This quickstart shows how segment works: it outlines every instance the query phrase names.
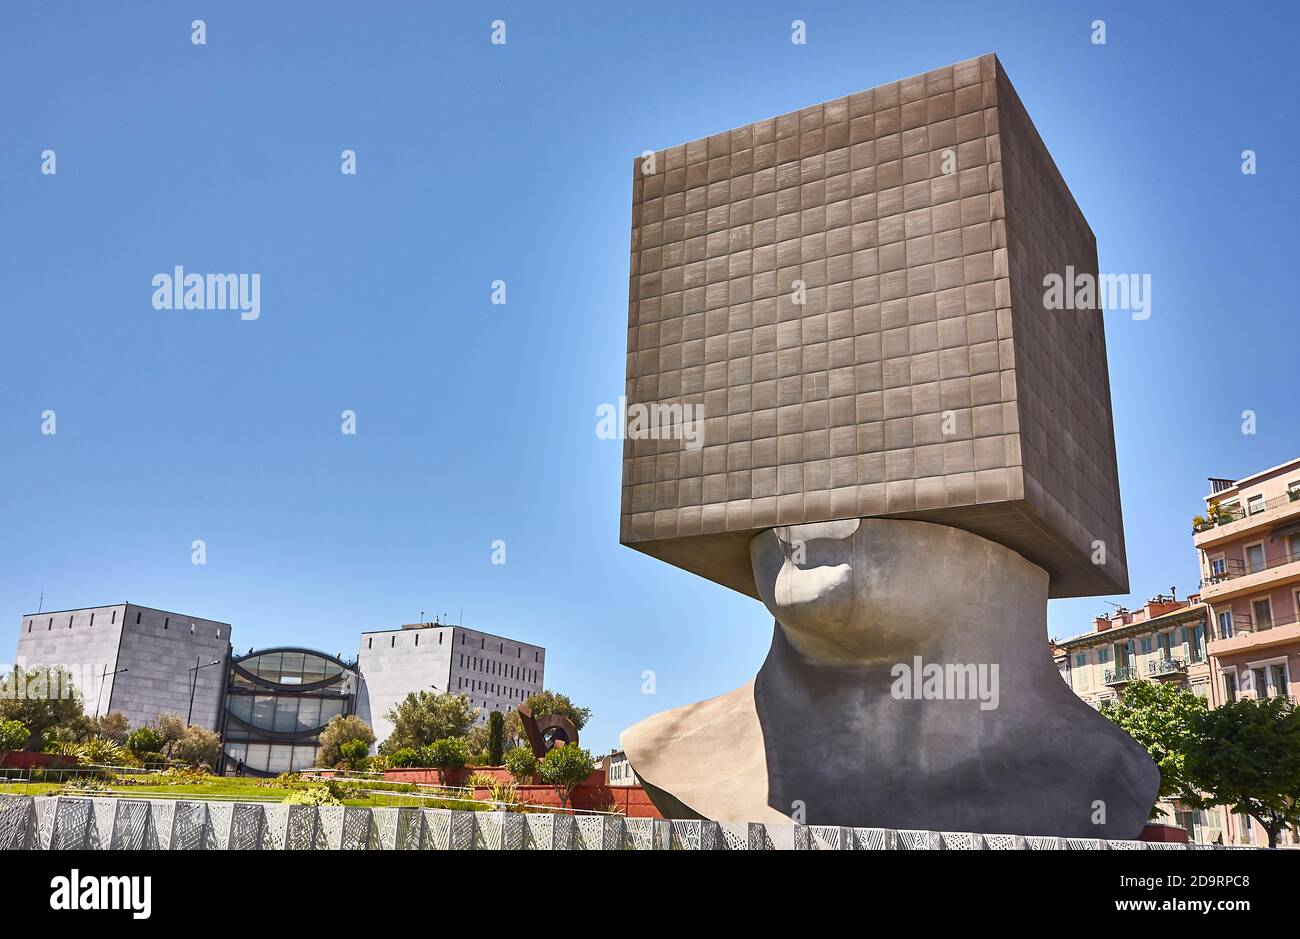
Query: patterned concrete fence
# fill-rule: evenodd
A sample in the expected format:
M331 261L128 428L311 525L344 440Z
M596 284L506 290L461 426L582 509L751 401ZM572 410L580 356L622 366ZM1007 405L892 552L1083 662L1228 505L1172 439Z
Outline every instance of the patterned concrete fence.
M1182 849L1198 845L967 833L627 818L619 816L580 816L408 808L382 808L111 798L0 796L0 849L21 850L97 849L118 850L814 850Z

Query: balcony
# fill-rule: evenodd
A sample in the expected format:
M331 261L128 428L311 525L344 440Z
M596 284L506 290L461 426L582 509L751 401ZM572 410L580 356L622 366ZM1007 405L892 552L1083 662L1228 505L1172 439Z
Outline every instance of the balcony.
M1108 686L1116 686L1129 683L1140 678L1137 667L1132 666L1122 666L1112 669L1104 670L1103 683Z
M1188 663L1183 659L1171 657L1162 657L1148 661L1148 677L1166 677L1174 675L1183 675L1187 672Z
M1254 623L1246 616L1238 614L1235 618L1232 635L1227 637L1219 636L1215 625L1215 634L1208 646L1209 654L1218 657L1292 643L1300 644L1300 622L1295 615Z
M1300 578L1300 551L1283 555L1261 563L1248 564L1238 559L1224 559L1224 570L1212 574L1201 581L1201 594L1204 601L1223 600L1250 593L1262 592L1293 577Z
M1240 506L1227 510L1221 508L1211 515L1193 524L1194 545L1199 549L1207 549L1244 536L1259 528L1275 525L1293 518L1300 519L1300 490L1293 490L1259 504L1249 510Z

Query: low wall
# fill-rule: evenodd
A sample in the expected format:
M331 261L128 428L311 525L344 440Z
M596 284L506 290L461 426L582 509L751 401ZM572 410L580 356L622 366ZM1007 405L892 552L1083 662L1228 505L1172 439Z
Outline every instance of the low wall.
M384 808L112 798L4 796L0 796L0 850L575 850L1187 850L1191 849L1256 850L1260 849L1170 843L861 828L565 815L462 811L418 808Z
M28 769L40 767L66 768L76 766L78 762L77 758L72 756L24 751L7 751L0 754L0 768Z
M1154 842L1181 843L1186 844L1188 840L1188 834L1185 828L1162 824L1147 824L1139 835L1139 840Z

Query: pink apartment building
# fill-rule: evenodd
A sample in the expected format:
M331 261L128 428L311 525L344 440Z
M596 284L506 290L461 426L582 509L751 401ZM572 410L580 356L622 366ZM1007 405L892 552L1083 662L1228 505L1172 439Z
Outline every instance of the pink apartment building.
M1212 492L1205 497L1207 512L1194 521L1194 545L1198 549L1202 583L1201 597L1210 610L1208 651L1213 661L1212 706L1243 696L1260 698L1280 695L1294 697L1293 677L1300 673L1300 462L1299 458L1239 480L1210 479Z
M1116 699L1129 683L1138 679L1177 683L1205 699L1210 708L1244 697L1286 696L1295 702L1300 692L1292 682L1300 676L1300 462L1300 458L1238 480L1211 478L1205 513L1193 519L1193 537L1201 571L1201 592L1181 601L1161 594L1132 612L1122 607L1107 616L1098 616L1089 632L1053 643L1053 654L1063 678L1079 696L1095 707ZM1196 810L1174 801L1157 804L1169 819L1187 828L1193 841L1266 845L1266 836L1249 817L1230 814L1226 809ZM1300 833L1293 829L1282 833L1281 844L1300 844Z

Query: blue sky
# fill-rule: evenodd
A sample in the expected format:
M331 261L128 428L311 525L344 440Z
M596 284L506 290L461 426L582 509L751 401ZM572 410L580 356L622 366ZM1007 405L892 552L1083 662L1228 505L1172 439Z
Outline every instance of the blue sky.
M627 5L500 3L454 12L442 4L243 3L25 4L0 8L0 263L6 304L0 323L0 619L15 642L21 613L105 603L128 601L232 622L236 648L293 642L354 656L360 633L438 614L548 647L547 682L596 712L583 741L599 752L642 716L739 686L756 672L770 640L770 618L758 603L617 545L620 444L595 437L595 407L623 390L631 157L994 50L998 53L1097 236L1102 271L1151 273L1154 311L1147 322L1108 313L1106 326L1133 599L1197 585L1189 524L1211 475L1237 477L1298 455L1293 277L1296 253L1294 8L1186 3L828 4L800 2ZM192 271L260 271L262 318L242 323L237 313L153 310L150 278L179 264ZM1050 632L1079 633L1105 603L1090 599L1052 603ZM492 19L507 21L507 45L489 44ZM192 19L206 19L207 46L190 44ZM338 172L344 148L357 151L357 176ZM1244 148L1258 151L1258 175L1240 173ZM57 176L39 173L42 150L57 152ZM340 434L342 410L357 411L358 434ZM1090 43L1091 20L1106 20L1107 45ZM793 19L807 22L807 46L790 44ZM490 304L491 281L506 280L508 303ZM492 540L506 540L507 564L491 565ZM192 540L207 542L207 565L191 564ZM57 435L40 434L45 409L57 413ZM1257 412L1257 434L1240 432L1245 409ZM645 669L656 672L656 695L640 693Z

